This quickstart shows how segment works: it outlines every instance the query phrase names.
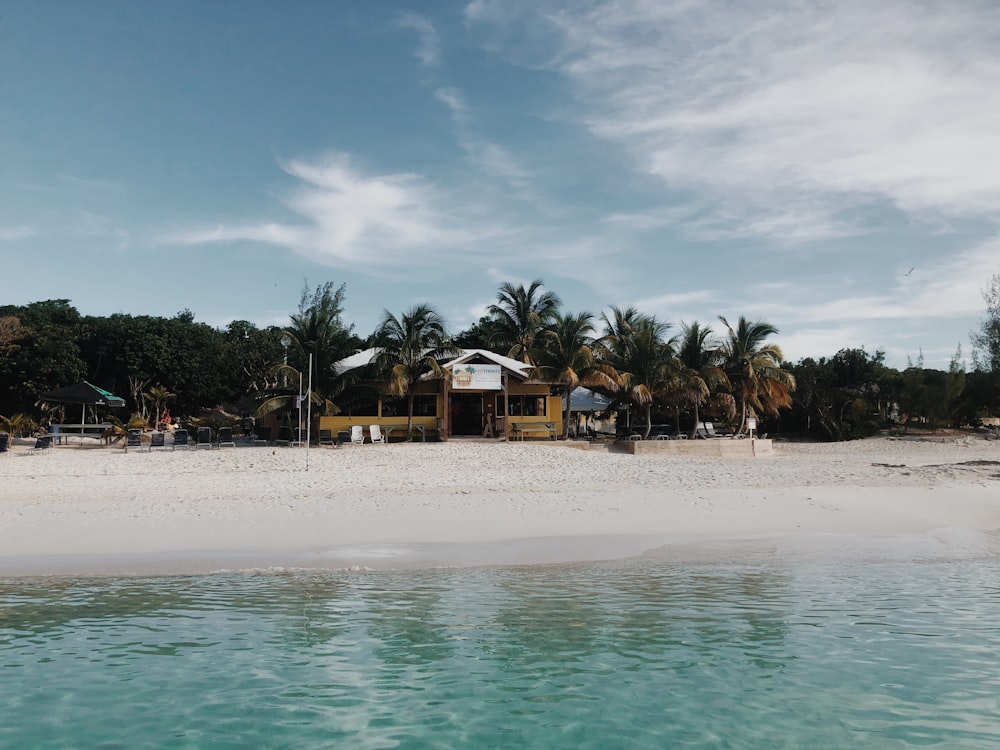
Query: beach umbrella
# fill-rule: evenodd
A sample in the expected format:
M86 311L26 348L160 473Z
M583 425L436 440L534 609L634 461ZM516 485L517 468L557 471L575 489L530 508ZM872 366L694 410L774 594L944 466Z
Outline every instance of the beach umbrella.
M78 404L82 406L81 424L85 423L86 406L107 406L113 408L123 407L125 403L124 399L86 381L74 385L41 394L40 401L74 404Z

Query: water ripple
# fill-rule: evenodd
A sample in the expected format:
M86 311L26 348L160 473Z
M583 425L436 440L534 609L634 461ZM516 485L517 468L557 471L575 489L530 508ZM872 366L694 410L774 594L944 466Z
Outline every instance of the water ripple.
M1000 605L994 564L974 561L800 566L641 562L568 566L397 572L228 575L148 579L52 579L0 581L0 716L0 746L327 747L674 747L982 747L1000 744Z

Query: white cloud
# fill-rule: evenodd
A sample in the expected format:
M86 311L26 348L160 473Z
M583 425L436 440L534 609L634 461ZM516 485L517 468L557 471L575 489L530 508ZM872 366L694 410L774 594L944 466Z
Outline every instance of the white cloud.
M36 235L37 231L33 227L25 225L18 225L20 226L0 227L0 241L19 241Z
M416 31L420 39L420 43L415 52L415 56L423 65L431 67L439 66L441 61L441 53L439 36L433 24L424 16L411 12L404 12L397 15L396 22L398 26Z
M174 234L165 241L177 244L200 244L214 242L253 241L287 247L316 262L368 271L400 264L413 268L430 259L423 253L432 254L435 261L444 260L461 249L490 236L492 232L455 201L443 195L418 175L406 173L367 176L355 168L346 154L331 154L315 161L297 160L288 163L283 169L299 182L284 198L286 205L303 219L297 223L273 222L220 226Z
M895 0L875 4L861 0L833 4L618 1L580 7L577 3L544 3L532 22L548 27L550 55L530 63L555 69L573 81L587 126L599 136L624 146L642 169L662 179L672 189L690 191L714 208L692 227L707 239L737 236L760 236L812 240L866 231L848 217L857 206L894 206L915 218L970 217L1000 220L1000 96L1000 6L986 2L932 4ZM465 9L469 23L495 24L501 34L510 24L499 20L495 4L478 0Z

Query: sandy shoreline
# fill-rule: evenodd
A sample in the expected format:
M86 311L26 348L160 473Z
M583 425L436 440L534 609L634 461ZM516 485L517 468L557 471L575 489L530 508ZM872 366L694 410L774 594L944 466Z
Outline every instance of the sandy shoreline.
M59 447L34 456L21 449L0 459L0 575L135 573L178 573L262 567L389 567L414 565L519 564L660 555L724 554L726 549L804 554L812 550L954 556L1000 553L1000 443L965 437L935 440L877 439L841 444L776 444L774 456L753 459L634 456L610 452L574 450L557 444L420 443L310 450L308 472L303 449L242 448L234 450L125 453L120 449Z

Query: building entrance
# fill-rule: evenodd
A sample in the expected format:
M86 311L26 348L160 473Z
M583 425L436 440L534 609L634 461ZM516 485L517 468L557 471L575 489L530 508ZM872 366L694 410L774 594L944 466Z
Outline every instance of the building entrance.
M450 431L451 435L482 435L484 429L483 414L483 393L458 393L452 392L449 397Z

